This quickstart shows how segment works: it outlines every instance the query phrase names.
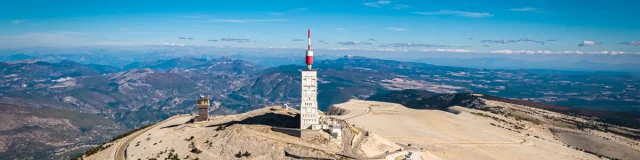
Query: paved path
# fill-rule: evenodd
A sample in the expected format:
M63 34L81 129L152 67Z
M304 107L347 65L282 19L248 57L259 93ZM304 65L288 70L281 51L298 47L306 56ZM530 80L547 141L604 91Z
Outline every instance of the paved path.
M157 123L153 125L141 130L134 133L119 140L117 141L123 141L123 142L119 144L117 150L116 148L115 156L116 160L126 160L126 156L125 154L129 144L134 139L138 136L162 124L176 118L181 117L192 116L190 115L177 115L179 116L174 116L167 119L163 121Z
M373 108L371 108L375 105L370 105L372 106L369 106L367 110L363 113L349 117L343 119L346 120L358 117L372 112Z
M359 149L362 144L362 142L366 136L365 135L366 131L363 129L355 127L360 131L361 134L355 142L352 141L355 135L352 134L354 134L349 128L346 123L341 124L348 127L343 128L343 148L342 154L358 159L382 159L390 155L391 155L404 151L394 151L387 153L386 153L372 157L366 158L361 156L357 154L357 150ZM367 110L363 113L353 116L342 119L344 120L351 119L371 113L373 111L373 107L379 105L370 105ZM403 146L403 150L407 150L411 147ZM420 153L419 151L416 153ZM420 154L415 154L418 155Z

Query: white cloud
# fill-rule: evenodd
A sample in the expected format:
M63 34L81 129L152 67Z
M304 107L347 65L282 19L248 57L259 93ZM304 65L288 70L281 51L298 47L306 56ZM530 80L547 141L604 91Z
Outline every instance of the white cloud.
M489 13L473 12L460 11L444 10L440 10L442 11L426 12L414 12L412 13L423 15L451 15L463 17L474 18L482 18L493 17L493 14Z
M390 4L391 1L385 0L381 0L376 3L383 4Z
M490 51L490 53L505 54L518 54L522 53L531 54L537 53L533 51L521 50L510 50L506 49L508 50L498 50Z
M397 4L395 5L394 5L393 9L403 9L411 7L410 6L402 4Z
M420 51L425 52L455 52L460 53L473 52L473 51L466 49L447 49L440 48L436 49L424 49Z
M387 28L387 29L395 31L406 31L406 29L404 28L400 28L391 27Z
M337 42L338 44L343 45L349 46L356 45L373 45L373 43L369 42L352 41L351 41L347 41L343 42Z
M277 12L271 12L268 14L279 16L283 15L283 13Z
M209 20L209 22L214 22L231 23L245 23L262 22L278 22L289 21L286 19L211 19L213 20Z
M153 45L164 46L182 46L180 47L185 46L185 44L181 44L171 43L162 43L160 44L155 44Z
M336 30L340 31L345 30L345 28L336 28Z
M524 7L522 8L512 8L508 10L513 11L528 12L535 12L539 10L536 8L528 7Z
M631 41L629 42L623 42L619 44L622 44L632 46L640 46L640 41Z
M576 50L574 51L555 51L543 50L545 51L540 50L536 51L528 50L510 50L506 49L504 50L497 50L489 51L489 53L500 54L565 54L592 55L619 55L630 54L634 54L633 52L615 51L595 51L589 52ZM636 54L640 54L640 53L634 53Z
M584 41L580 44L578 45L579 47L588 46L593 46L603 44L600 42L586 40Z
M372 2L366 2L368 3L363 3L363 5L376 8L381 8L381 6L376 3Z
M612 52L608 52L613 55L624 54L633 54L633 52L628 52L614 51L610 51Z
M228 37L224 37L226 38L221 38L221 41L229 41L242 42L240 43L245 42L251 42L251 40L246 38L238 38Z
M303 11L310 10L307 8L294 8L296 9L292 9L287 12L294 12Z
M395 51L395 49L393 48L379 48L375 50L379 51Z
M20 24L21 24L29 22L30 21L25 19L21 19L19 20L11 20L12 25L13 24L17 24L15 25Z
M535 53L542 54L550 54L555 53L548 50L542 51L543 50L539 50Z
M387 5L391 3L391 1L385 0L381 0L377 2L366 2L362 4L369 7L379 8L383 7L380 5Z

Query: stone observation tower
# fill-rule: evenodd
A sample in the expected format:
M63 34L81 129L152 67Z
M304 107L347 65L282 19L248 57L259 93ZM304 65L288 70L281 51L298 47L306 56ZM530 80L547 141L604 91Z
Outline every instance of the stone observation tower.
M312 69L311 66L313 62L313 52L311 48L310 41L310 30L308 30L308 49L306 52L306 59L307 69L301 71L302 77L302 96L300 110L300 129L320 129L319 122L318 110L317 99L317 71Z
M207 121L208 119L208 109L210 105L210 98L211 97L207 96L200 95L197 100L198 116L196 119L196 121Z

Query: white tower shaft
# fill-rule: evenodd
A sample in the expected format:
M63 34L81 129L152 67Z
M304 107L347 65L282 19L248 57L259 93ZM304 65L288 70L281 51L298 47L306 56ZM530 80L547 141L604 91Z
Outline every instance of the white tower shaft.
M300 111L301 119L300 117L301 122L300 124L301 129L306 129L313 128L313 126L319 124L318 108L317 101L317 71L313 70L302 70L302 97Z

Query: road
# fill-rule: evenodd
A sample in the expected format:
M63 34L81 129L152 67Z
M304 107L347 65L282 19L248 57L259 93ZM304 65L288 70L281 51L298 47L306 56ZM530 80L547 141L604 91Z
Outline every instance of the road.
M343 131L343 149L342 153L343 155L358 159L382 159L386 157L387 156L397 153L401 152L403 151L393 151L372 157L367 158L365 157L361 157L361 156L357 154L357 150L359 149L362 144L363 140L367 137L365 135L366 131L363 129L355 127L356 129L360 131L361 134L355 142L352 141L355 135L354 134L349 128L348 124L344 122L342 122L342 126L346 126L342 129ZM372 112L373 111L373 107L378 105L372 105L368 107L368 108L365 112L357 115L345 118L342 120L346 120L354 118L368 114ZM410 148L406 146L403 146L404 150L406 150Z
M370 105L372 106L369 106L367 110L363 113L349 117L345 118L342 119L346 120L358 117L372 112L373 108L371 108L375 105Z
M358 159L362 159L352 150L354 150L352 142L353 138L355 138L355 135L351 130L347 123L343 122L342 123L341 125L345 127L342 128L342 130L344 134L342 136L342 143L343 147L342 154L346 156Z
M117 160L126 160L126 156L125 154L129 144L132 141L138 136L164 123L176 118L190 116L192 115L180 115L178 116L174 116L167 119L163 121L157 123L153 125L141 130L134 133L121 139L122 143L119 144L117 149L116 150L115 155L116 153L115 158Z

